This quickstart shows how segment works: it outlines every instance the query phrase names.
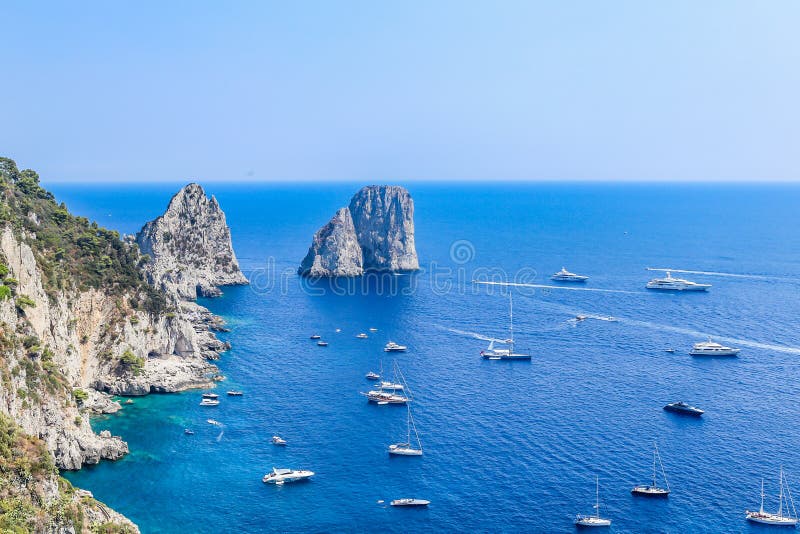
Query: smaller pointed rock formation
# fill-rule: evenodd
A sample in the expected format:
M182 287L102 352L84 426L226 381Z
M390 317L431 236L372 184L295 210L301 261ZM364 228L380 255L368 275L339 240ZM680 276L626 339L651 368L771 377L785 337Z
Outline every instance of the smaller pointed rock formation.
M150 260L145 269L152 284L185 300L193 300L200 296L217 296L221 293L218 286L248 284L247 280L240 270L232 245L230 232L223 212L214 196L209 199L200 185L193 183L184 187L172 198L166 211L163 215L145 224L136 237L141 252L150 256Z
M298 270L299 275L311 277L325 277L358 276L367 271L391 272L419 270L419 264L415 248L413 216L414 212L413 199L403 186L378 186L366 186L356 193L347 208L341 208L331 220L315 234L310 248Z

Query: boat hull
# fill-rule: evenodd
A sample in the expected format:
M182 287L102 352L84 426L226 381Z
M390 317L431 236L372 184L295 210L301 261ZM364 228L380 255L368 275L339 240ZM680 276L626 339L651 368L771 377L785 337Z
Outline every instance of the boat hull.
M771 514L762 514L755 512L746 512L746 520L756 523L777 526L795 527L798 521L796 519L788 517L782 517Z
M703 415L704 411L700 410L696 410L681 408L673 406L668 405L663 408L666 411L677 414L690 416L699 417Z
M430 505L430 501L422 499L400 499L391 501L391 506L402 507L422 507Z
M489 354L485 353L481 355L483 359L492 360L531 360L531 355L515 354Z
M693 350L689 352L690 355L696 357L735 357L739 355L740 349L735 349L728 351L717 351L713 352L709 351L697 351Z
M646 289L657 291L690 292L697 292L708 291L711 286L695 286L673 287L667 287L651 285L646 285Z
M585 518L579 518L575 520L575 525L579 527L611 527L611 520L607 519L592 517L587 517Z
M390 455L405 456L422 456L423 452L421 449L416 449L404 446L396 445L391 445L388 450Z
M588 279L588 277L581 276L571 277L560 277L554 276L550 279L555 282L578 283L585 283Z
M657 498L665 498L669 496L670 491L666 489L660 488L656 488L649 486L636 486L630 491L633 495L646 497Z

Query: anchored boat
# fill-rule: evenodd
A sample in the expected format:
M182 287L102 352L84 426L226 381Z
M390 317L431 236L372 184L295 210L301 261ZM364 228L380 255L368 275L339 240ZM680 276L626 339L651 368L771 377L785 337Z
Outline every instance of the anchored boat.
M660 455L658 451L657 445L654 441L653 470L653 475L652 484L648 485L636 485L631 491L632 494L641 496L652 497L668 497L670 490L668 482ZM664 481L666 487L662 488L657 485L657 461L660 468Z
M674 402L666 405L663 409L670 412L694 416L701 416L705 413L702 409L692 406L685 402L680 401L678 402Z
M423 453L421 442L415 425L412 417L410 407L408 407L407 426L407 438L405 442L393 444L388 447L388 451L390 455L410 456L421 456ZM416 442L416 447L411 444L411 432L413 430Z
M273 468L272 472L264 475L261 482L268 483L273 483L278 485L282 485L287 482L295 482L307 480L315 474L313 471L305 470L297 470L278 468Z
M397 506L395 507L404 506L412 507L415 506L427 506L431 503L429 500L410 498L403 498L401 499L395 499L390 502L391 506Z
M689 354L693 356L731 356L729 357L737 356L741 349L724 346L718 343L712 341L710 336L706 342L695 343Z
M574 522L576 526L585 527L608 527L612 524L610 519L602 518L599 513L599 477L596 475L596 503L594 506L596 512L592 515L577 515Z
M404 352L408 349L407 348L406 346L400 345L392 341L390 341L385 345L384 350L386 352Z
M697 283L684 279L672 277L670 271L667 271L665 278L656 278L649 281L646 285L646 289L668 291L706 291L712 286L709 284L703 284Z
M507 343L509 347L508 349L501 349L495 348L495 340L492 340L486 350L481 351L480 355L485 359L492 360L531 360L531 355L516 353L514 351L513 326L513 301L510 291L509 293L510 325L509 330L510 336L508 340L502 341L499 343Z
M762 477L761 490L761 505L759 511L745 511L746 519L753 522L770 525L781 526L796 526L798 520L796 511L786 477L781 466L779 478L780 489L779 498L779 507L776 513L764 512L764 482ZM786 506L786 515L784 515L784 504Z
M579 275L568 271L563 267L560 271L551 276L551 280L555 281L566 282L584 282L588 280L588 276Z

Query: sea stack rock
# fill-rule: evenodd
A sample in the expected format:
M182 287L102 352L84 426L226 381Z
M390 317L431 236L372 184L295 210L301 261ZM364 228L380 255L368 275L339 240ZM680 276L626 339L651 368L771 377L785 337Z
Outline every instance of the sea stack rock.
M407 190L402 186L365 186L352 198L349 207L340 209L327 225L321 228L315 235L310 248L298 271L302 276L319 277L358 276L368 271L391 272L419 270L419 264L414 242L413 201Z
M163 215L147 223L135 237L142 254L150 255L150 260L145 266L145 270L153 285L187 300L193 300L200 296L217 296L221 294L219 286L248 284L247 280L240 270L232 245L230 230L227 226L225 216L214 196L209 199L200 185L192 183L184 187L172 198L166 211Z

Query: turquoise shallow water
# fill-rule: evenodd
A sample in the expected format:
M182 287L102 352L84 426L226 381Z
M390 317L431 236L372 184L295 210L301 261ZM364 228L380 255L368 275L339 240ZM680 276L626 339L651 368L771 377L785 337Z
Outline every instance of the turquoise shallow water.
M219 408L199 408L199 392L141 397L117 415L94 420L96 430L107 428L127 439L133 452L123 459L66 475L135 521L147 532L389 531L572 532L571 516L592 511L595 473L600 476L603 513L614 520L612 532L759 532L743 520L744 508L758 506L760 477L765 476L770 500L777 505L777 471L783 463L791 482L800 481L798 402L800 232L800 188L783 186L545 185L415 185L417 242L424 273L369 282L351 292L324 284L308 287L293 274L316 229L350 199L356 185L267 186L210 184L229 219L238 256L253 285L226 289L223 298L202 302L229 322L232 348L218 363L228 379L217 389L242 389L244 398L223 398ZM177 187L58 185L51 189L75 211L130 233L161 212ZM409 346L408 353L395 356L416 398L412 407L425 450L424 458L389 458L384 448L405 434L405 410L371 405L358 393L369 386L363 374L391 361L380 349L389 338ZM474 286L468 281L489 272L541 284L561 266L592 277L586 286L621 292L518 289L514 294L517 346L534 354L531 362L488 362L477 356L487 343L474 335L505 337L508 320L507 299L495 289ZM646 293L647 265L739 274L746 277L688 274L687 278L714 284L709 294ZM632 498L630 488L649 479L652 440L658 441L673 494L661 502ZM708 334L744 348L737 359L692 359L685 352ZM259 478L274 465L316 470L313 482L280 488L264 485ZM689 419L662 412L664 403L684 399L708 411L702 419ZM432 500L428 510L396 510L376 502L408 495ZM570 321L577 313L617 317L619 321ZM316 331L331 343L327 349L317 348L307 337ZM268 444L274 432L290 441L285 450ZM371 326L379 329L365 341L353 337ZM224 423L222 429L204 423L210 416Z

